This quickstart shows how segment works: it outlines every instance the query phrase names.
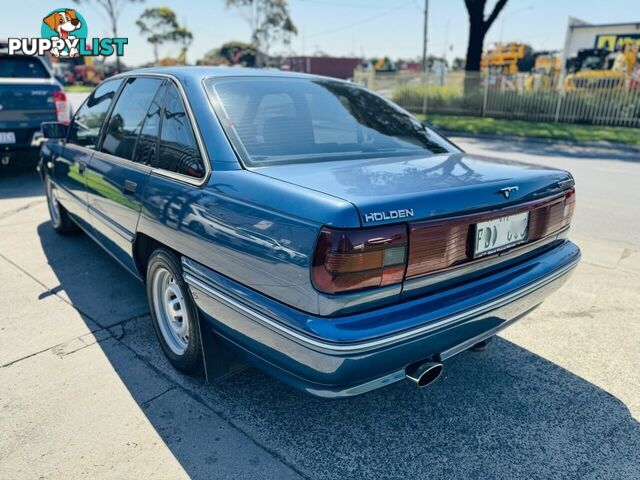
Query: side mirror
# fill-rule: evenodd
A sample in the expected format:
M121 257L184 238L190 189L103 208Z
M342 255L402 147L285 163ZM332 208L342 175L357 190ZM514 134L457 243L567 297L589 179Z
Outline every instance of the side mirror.
M43 122L41 125L41 130L44 137L48 139L66 139L67 135L68 126L64 124L57 122Z

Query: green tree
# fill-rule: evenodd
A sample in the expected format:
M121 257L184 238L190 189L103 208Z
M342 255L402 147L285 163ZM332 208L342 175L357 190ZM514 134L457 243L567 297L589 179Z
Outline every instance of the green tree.
M287 0L224 0L227 7L251 8L250 19L252 34L251 39L256 48L256 66L260 67L264 65L263 55L268 58L269 50L272 43L276 41L281 40L288 44L291 34L297 34L297 29L290 16L288 4Z
M465 67L465 61L464 59L460 57L456 57L453 61L452 68L454 70L463 70Z
M192 32L185 27L179 25L173 33L173 40L181 46L181 50L178 58L180 64L186 64L187 54L188 49L193 41L193 36Z
M72 0L78 4L94 4L100 7L106 14L109 20L113 37L118 37L118 22L124 10L125 5L132 3L141 3L145 0ZM116 71L120 73L121 67L120 57L116 55Z
M256 50L253 44L237 41L231 41L225 43L218 48L213 49L207 52L204 57L205 60L215 62L219 60L222 60L230 65L234 65L239 64L247 67L251 67L255 66Z
M142 35L146 36L147 41L152 45L155 63L157 64L159 60L159 46L169 41L173 41L179 28L176 15L174 11L167 7L146 8L136 22Z

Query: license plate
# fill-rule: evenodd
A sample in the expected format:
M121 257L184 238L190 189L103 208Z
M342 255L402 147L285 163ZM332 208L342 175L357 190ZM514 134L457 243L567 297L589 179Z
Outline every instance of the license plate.
M474 257L485 255L496 252L526 241L528 230L529 216L529 212L522 213L498 218L476 224L475 234Z
M16 142L15 133L13 132L0 132L0 144L15 144Z

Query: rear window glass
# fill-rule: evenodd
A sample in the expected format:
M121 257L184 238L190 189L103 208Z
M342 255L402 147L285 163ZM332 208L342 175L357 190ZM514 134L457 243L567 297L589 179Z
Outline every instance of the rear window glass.
M459 151L453 145L429 129L403 110L383 98L356 85L345 82L318 79L251 77L222 79L209 79L205 84L224 129L245 162L252 166L272 164L327 161L398 156L429 155Z
M50 78L50 74L41 62L41 61L35 58L31 57L0 55L0 78Z

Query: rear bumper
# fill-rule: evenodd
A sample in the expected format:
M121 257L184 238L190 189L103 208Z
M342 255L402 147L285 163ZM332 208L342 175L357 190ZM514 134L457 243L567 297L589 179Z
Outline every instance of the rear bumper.
M0 163L5 164L7 160L11 163L33 163L38 161L40 147L36 146L20 144L14 144L12 145L0 145L0 160L5 160Z
M580 251L573 243L566 241L533 258L488 277L474 280L456 288L455 296L431 295L368 312L371 319L387 318L390 325L411 321L416 326L360 341L338 341L313 335L283 323L274 307L266 309L257 302L261 296L251 291L238 295L243 288L236 285L233 291L223 288L219 275L184 258L185 281L189 284L195 301L214 331L244 354L248 360L287 384L316 396L332 398L357 395L403 379L406 366L417 361L433 358L445 360L496 333L528 313L563 284L580 259ZM361 323L363 339L369 330L366 314L337 318L306 316L307 323L346 324L353 328ZM358 332L350 331L351 336L357 338ZM445 304L434 303L434 297ZM263 297L267 305L271 301ZM398 318L407 315L412 318Z

